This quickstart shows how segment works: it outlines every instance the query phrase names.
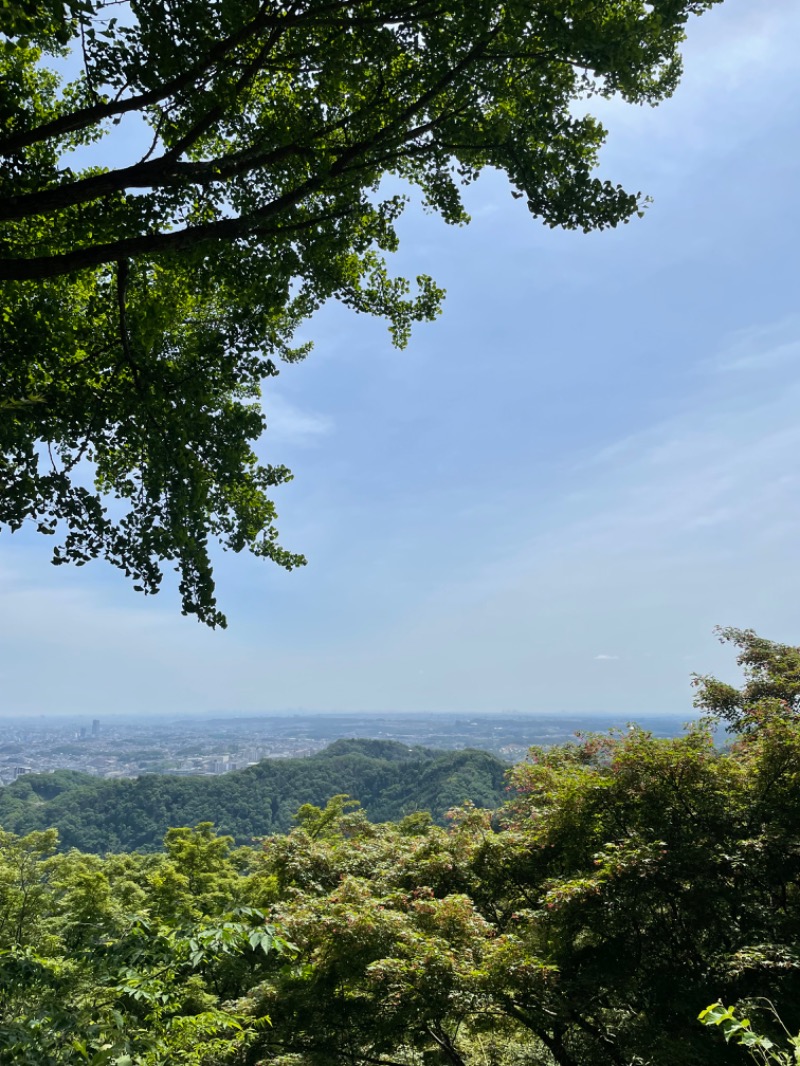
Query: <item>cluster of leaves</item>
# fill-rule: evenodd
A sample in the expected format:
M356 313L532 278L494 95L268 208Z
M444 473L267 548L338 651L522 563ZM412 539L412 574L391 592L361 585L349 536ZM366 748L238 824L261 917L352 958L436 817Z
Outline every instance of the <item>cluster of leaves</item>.
M719 1026L727 1042L733 1042L746 1049L753 1060L761 1066L795 1066L800 1060L800 1035L792 1035L783 1024L779 1014L771 1003L767 1002L767 1006L775 1020L783 1031L788 1048L784 1049L768 1037L754 1030L749 1019L741 1016L734 1008L726 1007L720 1003L713 1004L701 1011L698 1019L707 1026Z
M384 259L399 245L395 224L407 200L396 189L416 185L428 207L450 224L467 221L459 190L488 166L503 170L532 213L549 225L590 230L614 226L642 210L642 198L593 175L605 130L575 103L594 94L656 104L676 87L685 22L717 0L511 0L145 0L51 0L22 4L0 0L0 524L14 530L31 521L45 534L65 533L53 561L82 564L101 556L124 571L145 594L159 590L164 562L179 572L182 609L212 626L226 623L216 604L210 549L216 541L236 552L248 550L290 569L305 560L278 545L271 491L290 476L284 466L259 463L253 445L266 425L258 403L262 381L277 374L277 361L300 359L308 349L295 343L296 328L329 298L388 321L395 344L404 345L412 323L437 315L442 294L430 277L392 278ZM129 158L130 124L152 141L141 158Z
M737 663L744 670L745 682L740 688L705 675L694 675L693 682L697 690L696 705L710 715L724 722L732 732L746 736L787 719L792 720L800 711L800 648L771 641L758 635L752 630L744 630L728 627L717 630L721 642L731 642L738 648Z

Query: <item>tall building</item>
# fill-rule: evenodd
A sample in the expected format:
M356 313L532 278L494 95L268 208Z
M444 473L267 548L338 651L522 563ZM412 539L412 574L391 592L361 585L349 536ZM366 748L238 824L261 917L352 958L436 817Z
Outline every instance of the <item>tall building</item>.
M96 738L99 737L100 731L100 721L97 719L93 719L92 724L91 731L92 737Z

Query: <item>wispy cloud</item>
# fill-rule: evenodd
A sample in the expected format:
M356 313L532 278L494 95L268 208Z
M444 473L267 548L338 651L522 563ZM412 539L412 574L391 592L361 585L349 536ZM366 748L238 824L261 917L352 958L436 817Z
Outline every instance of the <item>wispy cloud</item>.
M328 416L299 408L276 391L269 389L265 393L263 404L266 414L269 437L271 441L284 441L296 444L311 444L333 431L333 421Z
M448 662L440 633L447 633L454 646L475 648L473 690L488 699L498 677L528 676L530 706L617 707L630 712L690 706L687 665L714 671L729 665L712 638L714 624L748 625L791 640L798 627L793 606L800 591L796 554L800 531L800 422L800 362L789 378L768 357L777 345L792 343L791 322L776 322L751 333L748 353L764 361L763 387L754 390L750 375L726 375L711 358L697 387L669 418L609 446L595 462L566 470L560 496L544 509L518 499L515 520L520 539L502 555L488 550L486 564L467 581L450 584L415 621L416 632L398 638L408 659L422 658L422 645L435 647L438 659ZM576 670L579 661L626 662L624 683L617 669ZM491 684L479 674L482 662L503 663L489 673ZM598 635L619 650L597 653ZM719 344L724 355L742 339Z
M633 545L674 542L678 537L711 528L726 527L740 539L746 535L751 546L789 528L800 532L800 472L796 463L800 447L800 426L797 417L800 395L800 315L738 333L705 363L694 394L679 413L643 431L610 443L573 469L572 483L576 520L569 526L572 537L597 543L613 541L619 551ZM731 371L761 371L755 384L749 374L733 377Z
M752 327L735 333L719 353L704 365L703 370L720 373L735 371L753 371L768 372L800 361L800 315L791 315L776 322Z

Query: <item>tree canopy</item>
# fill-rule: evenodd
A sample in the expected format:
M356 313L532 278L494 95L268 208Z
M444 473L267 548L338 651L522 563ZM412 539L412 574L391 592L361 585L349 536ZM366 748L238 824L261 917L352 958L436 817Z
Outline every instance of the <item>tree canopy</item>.
M488 166L506 172L513 192L547 225L590 230L614 226L641 211L644 199L594 174L605 131L579 104L595 94L654 105L676 88L685 23L718 0L327 0L93 0L18 5L1 0L0 31L0 524L14 531L27 521L59 539L53 562L81 564L100 556L123 570L145 594L159 590L165 564L178 570L183 611L213 626L226 622L216 603L209 545L254 552L290 569L305 560L278 544L272 490L290 476L285 466L260 463L253 448L266 423L258 403L261 383L307 350L293 340L299 324L330 298L387 320L396 345L405 344L411 324L437 315L442 294L430 277L392 278L385 257L397 248L396 222L411 186L448 224L467 221L459 190ZM144 129L150 146L131 157L130 145Z
M721 643L731 643L738 649L737 662L744 672L745 682L740 688L706 675L694 675L693 682L697 690L695 705L725 724L729 730L746 735L756 731L770 721L796 717L800 711L800 647L782 644L761 637L752 630L743 630L732 627L719 627L717 631Z

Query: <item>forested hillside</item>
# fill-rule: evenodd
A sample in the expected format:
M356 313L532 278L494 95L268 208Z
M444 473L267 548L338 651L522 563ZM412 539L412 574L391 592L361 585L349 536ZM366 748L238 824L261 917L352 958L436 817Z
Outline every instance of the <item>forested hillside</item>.
M415 810L427 810L440 822L449 808L470 801L479 807L498 808L505 795L504 775L507 765L489 753L478 751L443 752L377 740L340 740L313 757L265 760L258 765L216 777L184 777L149 775L130 780L104 780L68 771L27 775L0 790L0 826L19 834L56 827L63 847L92 852L160 849L167 828L209 822L241 844L255 837L289 830L298 807L306 803L324 806L332 796L344 793L359 801L372 821L394 821Z
M800 1024L800 650L770 644L747 633L735 635L749 679L740 691L709 678L698 680L701 705L734 730L733 744L721 752L703 724L677 739L657 739L638 729L532 753L509 773L515 791L496 814L467 805L443 828L419 811L393 824L374 824L343 798L300 806L295 829L242 848L206 824L167 832L164 852L99 856L57 851L56 831L0 835L0 1066L551 1066L720 1066L749 1060L736 1037L772 1039L756 1062L784 1066L796 1061L776 1015L796 1034ZM418 760L433 775L438 757L388 749L380 762L408 776ZM346 745L309 765L367 758L360 745ZM721 1000L706 1019L721 1027L711 1032L697 1020L701 1010Z

